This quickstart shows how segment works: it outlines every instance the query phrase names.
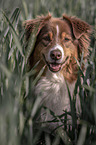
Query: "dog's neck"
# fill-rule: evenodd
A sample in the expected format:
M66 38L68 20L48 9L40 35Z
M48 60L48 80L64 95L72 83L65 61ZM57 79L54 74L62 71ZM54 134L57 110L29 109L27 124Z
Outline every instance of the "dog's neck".
M74 90L75 84L75 82L71 84L70 84L66 81L65 81L64 77L60 72L56 73L53 73L48 70L46 73L47 74L43 77L41 77L41 78L37 84L37 86L35 88L35 93L38 97L40 95L42 98L42 104L44 105L56 112L56 114L62 114L63 110L67 109L69 110L70 103L69 98L68 92L66 84L66 82L68 86L70 91L71 97L72 95Z

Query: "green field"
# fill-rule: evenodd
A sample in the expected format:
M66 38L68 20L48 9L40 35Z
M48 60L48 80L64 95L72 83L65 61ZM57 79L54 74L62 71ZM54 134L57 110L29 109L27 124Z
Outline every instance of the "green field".
M94 0L58 0L15 0L17 1L11 0L0 0L0 145L41 145L39 144L48 145L96 145L96 1ZM42 14L46 15L49 11L54 17L61 17L63 13L72 16L76 16L87 22L92 25L93 31L91 41L89 48L89 53L88 62L86 66L87 71L86 71L85 77L79 65L78 79L75 87L73 100L71 100L71 104L73 109L72 114L73 127L69 127L65 125L64 130L64 137L61 133L61 129L56 136L49 134L43 133L41 127L36 130L35 120L39 112L41 106L39 106L39 98L37 98L33 95L32 90L38 79L43 72L43 68L37 76L34 80L33 77L35 73L36 64L32 70L28 72L26 62L29 56L33 49L35 40L35 33L32 34L32 43L28 44L28 48L25 52L24 33L23 22L28 19L34 18L38 15ZM80 98L81 109L82 111L81 116L77 117L75 111L76 98L76 94L79 94ZM83 85L81 82L80 74L83 80ZM66 111L65 116L67 120L67 113ZM50 113L54 116L54 112ZM79 119L79 125L77 124ZM66 120L64 119L65 123L66 124ZM58 116L56 119L58 120ZM70 92L69 95L70 98Z

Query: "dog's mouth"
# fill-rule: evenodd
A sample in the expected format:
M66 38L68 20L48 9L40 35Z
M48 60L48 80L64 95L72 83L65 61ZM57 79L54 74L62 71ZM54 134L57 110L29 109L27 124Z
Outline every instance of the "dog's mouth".
M43 57L50 71L55 72L53 73L60 71L66 64L69 57L67 56L63 62L64 63L57 63L56 61L51 63L52 62L48 62L46 59L44 54L43 53Z
M61 70L61 64L55 63L47 63L49 62L46 63L49 68L50 71L55 72L59 72L57 71Z

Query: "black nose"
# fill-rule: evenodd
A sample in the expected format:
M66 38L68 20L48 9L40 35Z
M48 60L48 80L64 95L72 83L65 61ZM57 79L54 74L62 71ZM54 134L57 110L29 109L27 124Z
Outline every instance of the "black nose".
M57 49L58 50L52 50L50 53L50 55L51 59L56 60L57 60L61 59L62 55L61 51Z

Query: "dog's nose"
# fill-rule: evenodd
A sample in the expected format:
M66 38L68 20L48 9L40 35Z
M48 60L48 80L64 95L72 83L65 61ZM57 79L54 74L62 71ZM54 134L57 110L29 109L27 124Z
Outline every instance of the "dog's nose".
M61 51L57 49L58 50L52 50L50 53L50 55L51 59L56 60L60 60L62 56L62 55Z

